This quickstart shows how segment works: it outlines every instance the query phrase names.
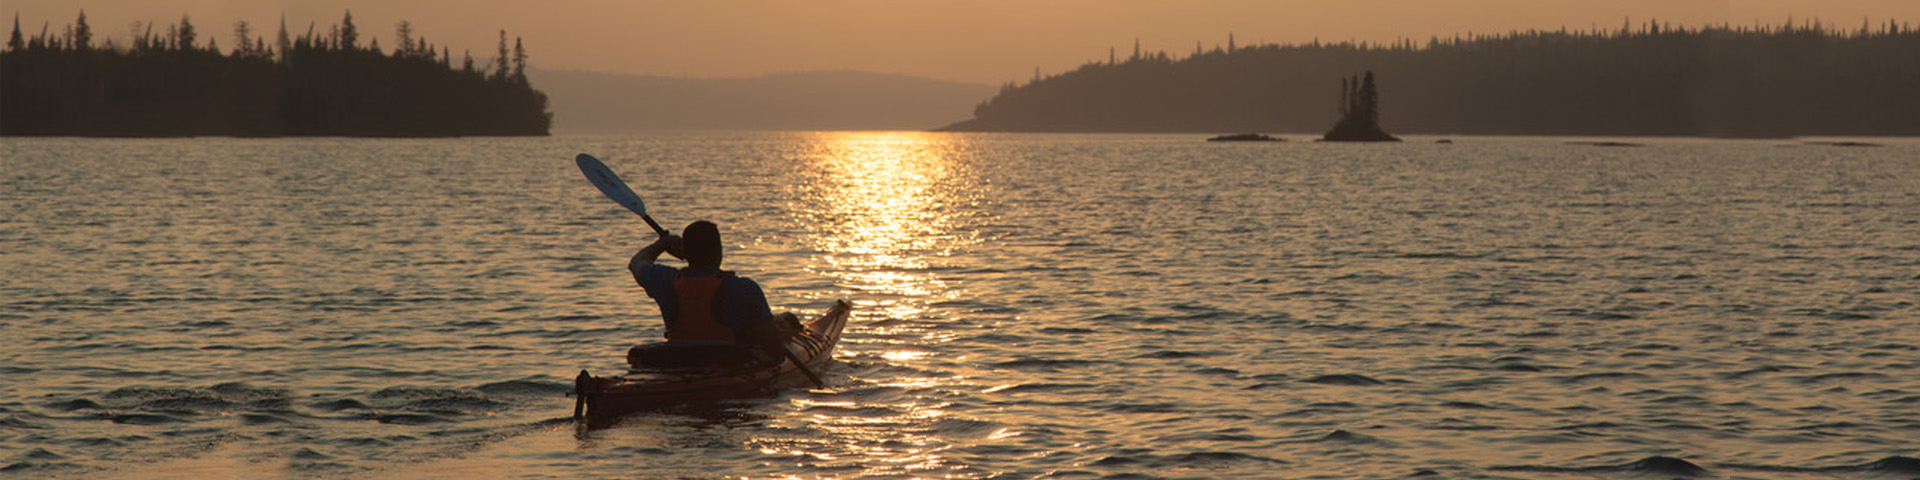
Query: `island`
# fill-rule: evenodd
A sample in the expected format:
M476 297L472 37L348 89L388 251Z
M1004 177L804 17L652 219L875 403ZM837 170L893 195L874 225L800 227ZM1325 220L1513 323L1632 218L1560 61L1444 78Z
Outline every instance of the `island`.
M483 67L466 52L457 64L448 47L431 44L405 21L398 23L390 52L381 48L378 38L364 44L349 12L340 23L319 34L311 24L304 35L290 36L283 20L276 38L269 40L243 21L235 25L230 49L222 51L217 38L204 38L188 17L175 24L141 24L129 44L96 43L84 12L60 34L23 35L17 15L0 64L0 136L163 137L194 136L276 137L281 136L414 137L548 135L552 120L545 95L531 87L525 73L528 58L524 44L516 37L510 49L503 29L496 55Z
M1920 87L1920 28L1891 20L1841 28L1802 19L1783 24L1682 26L1648 20L1619 25L1438 36L1416 40L1197 45L1187 52L1140 51L1132 56L1102 55L1075 68L1007 83L964 118L943 127L944 131L1206 133L1327 131L1333 110L1351 108L1326 94L1331 79L1371 70L1391 97L1381 113L1394 134L1591 136L1596 137L1687 136L1742 138L1920 136ZM1351 103L1353 89L1367 86L1348 77L1344 91Z
M1384 131L1379 124L1378 105L1379 97L1373 72L1368 71L1363 78L1356 75L1352 80L1342 78L1342 89L1341 118L1332 129L1323 136L1322 141L1350 142L1396 142L1401 140Z

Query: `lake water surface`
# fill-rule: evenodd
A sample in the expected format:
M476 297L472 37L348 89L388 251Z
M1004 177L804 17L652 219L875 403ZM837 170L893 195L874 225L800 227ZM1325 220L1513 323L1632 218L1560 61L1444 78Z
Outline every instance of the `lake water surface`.
M1738 478L1913 478L1920 475L1920 141L1899 138L1854 148L1796 140L1629 139L1641 146L1604 147L1551 138L1417 138L1401 144L1211 144L1183 135L1005 135L852 132L651 134L507 139L5 139L0 150L0 465L3 476L115 478L1632 478L1695 475ZM617 372L627 346L660 337L658 313L623 268L652 235L636 217L601 197L572 165L580 151L602 157L645 197L654 216L673 229L698 218L718 221L729 244L727 266L761 281L776 307L812 315L844 297L857 307L824 388L629 416L613 427L583 432L570 421L572 374Z

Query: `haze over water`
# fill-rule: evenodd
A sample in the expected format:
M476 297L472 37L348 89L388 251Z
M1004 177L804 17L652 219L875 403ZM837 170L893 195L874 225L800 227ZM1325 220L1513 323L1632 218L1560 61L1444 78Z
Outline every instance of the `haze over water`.
M1920 142L1894 138L1877 147L1839 147L1792 140L1635 139L1642 147L1607 148L1547 138L1465 136L1446 146L1418 136L1400 144L1210 144L1182 135L996 135L866 132L659 134L497 139L4 139L0 160L0 470L21 477L426 477L1171 478L1597 478L1687 475L1666 456L1733 478L1912 478L1920 419ZM841 297L857 305L823 389L631 416L612 428L578 433L569 419L571 375L618 371L627 346L660 337L657 311L625 274L625 259L651 238L644 225L591 189L570 162L581 151L602 157L637 189L666 226L707 218L723 226L729 267L760 280L776 307L815 313Z

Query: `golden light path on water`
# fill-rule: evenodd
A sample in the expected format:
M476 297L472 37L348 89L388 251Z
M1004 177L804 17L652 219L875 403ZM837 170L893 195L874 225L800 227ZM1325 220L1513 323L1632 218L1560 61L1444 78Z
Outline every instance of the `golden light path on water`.
M874 340L868 351L891 364L912 364L930 355L931 346L948 341L951 333L936 333L925 327L925 321L939 321L941 315L930 306L964 294L936 275L947 256L978 241L964 224L977 210L980 196L971 171L956 160L964 153L955 136L916 132L838 132L821 134L805 152L801 167L813 170L814 180L797 186L797 197L810 204L790 209L807 228L821 229L809 237L817 254L809 263L810 272L836 280L854 301L858 326L848 327ZM862 458L842 460L864 464L869 475L925 474L954 466L939 453L948 447L924 429L944 417L949 403L910 397L894 403L804 398L801 407L819 412L807 421L845 444L819 447ZM874 387L912 390L951 384L964 379L908 375L885 378ZM809 455L831 461L827 454L786 449L764 445L764 453ZM872 416L843 414L866 409L880 409L891 414Z
M970 183L952 160L957 148L949 138L936 134L913 132L841 132L824 134L811 151L808 165L819 170L821 177L801 187L809 190L804 196L825 209L795 208L797 214L817 216L805 220L827 230L811 237L821 254L814 263L813 272L840 279L843 287L862 293L856 309L883 318L911 318L923 315L927 303L954 296L946 284L930 272L941 258L973 241L966 233L956 232L950 213L955 207L973 203L955 184Z

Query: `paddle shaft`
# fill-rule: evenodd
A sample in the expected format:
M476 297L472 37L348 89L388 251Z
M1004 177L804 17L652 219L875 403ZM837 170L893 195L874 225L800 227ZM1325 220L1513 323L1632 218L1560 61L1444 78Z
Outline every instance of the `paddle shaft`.
M824 388L824 383L805 363L783 345L781 349L787 359L795 365L799 371L803 373L817 388Z
M652 218L644 213L640 215L647 225L653 229L660 237L665 237L669 235L669 232L660 225Z

